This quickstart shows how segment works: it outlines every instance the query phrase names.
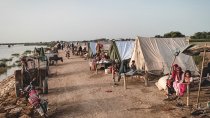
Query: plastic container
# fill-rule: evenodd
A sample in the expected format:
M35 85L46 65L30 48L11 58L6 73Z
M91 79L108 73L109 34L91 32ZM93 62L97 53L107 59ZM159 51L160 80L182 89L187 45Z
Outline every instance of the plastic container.
M105 74L109 74L110 73L110 69L105 69Z

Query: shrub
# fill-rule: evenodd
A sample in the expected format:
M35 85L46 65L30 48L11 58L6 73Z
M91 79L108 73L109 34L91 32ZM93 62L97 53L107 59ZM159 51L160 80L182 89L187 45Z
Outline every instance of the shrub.
M3 68L7 67L7 66L6 62L2 62L1 64L0 62L0 67L5 67Z
M21 55L17 53L13 53L15 54L10 54L15 57L19 57Z
M8 59L6 58L0 59L0 62L5 63L9 61L12 61L13 58L12 57Z
M0 67L0 74L2 74L6 72L8 70L6 68L2 67Z

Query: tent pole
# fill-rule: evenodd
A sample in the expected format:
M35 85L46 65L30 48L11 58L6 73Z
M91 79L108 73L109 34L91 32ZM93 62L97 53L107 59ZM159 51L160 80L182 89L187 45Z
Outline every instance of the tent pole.
M197 99L197 108L200 107L199 102L200 97L201 85L202 80L201 82L202 79L203 73L204 64L206 53L206 49L204 47L204 52L203 56L202 65L200 77L199 79L200 79L199 83L199 87ZM204 45L207 46L207 44Z
M190 88L188 83L187 85L187 106L189 106L190 94Z

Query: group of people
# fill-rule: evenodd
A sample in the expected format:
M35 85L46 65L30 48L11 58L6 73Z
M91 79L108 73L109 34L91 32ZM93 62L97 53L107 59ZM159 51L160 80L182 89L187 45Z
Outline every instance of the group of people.
M187 83L189 86L193 81L191 74L192 73L188 70L187 70L184 72L183 72L181 67L180 67L176 64L175 63L172 67L172 74L168 80L167 81L167 85L166 85L168 89L168 91L167 96L169 100L172 96L173 97L174 92L175 94L175 95L174 99L178 98L184 95L185 92L187 87Z
M109 62L110 57L109 57L107 53L103 52L99 53L95 53L97 54L93 55L92 64L93 70L97 69L96 68L96 64L99 63L104 63ZM105 65L105 69L107 66L108 65Z
M87 54L87 50L86 43L85 46L82 48L81 44L80 46L78 42L76 46L74 46L73 42L71 48L72 46L72 54L74 55L78 55L83 56L86 52Z

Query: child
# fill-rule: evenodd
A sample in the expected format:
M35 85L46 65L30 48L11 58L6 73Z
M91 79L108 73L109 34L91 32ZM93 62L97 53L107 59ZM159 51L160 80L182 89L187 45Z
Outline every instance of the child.
M135 62L136 61L132 60L131 69L132 71L136 71L136 67Z

